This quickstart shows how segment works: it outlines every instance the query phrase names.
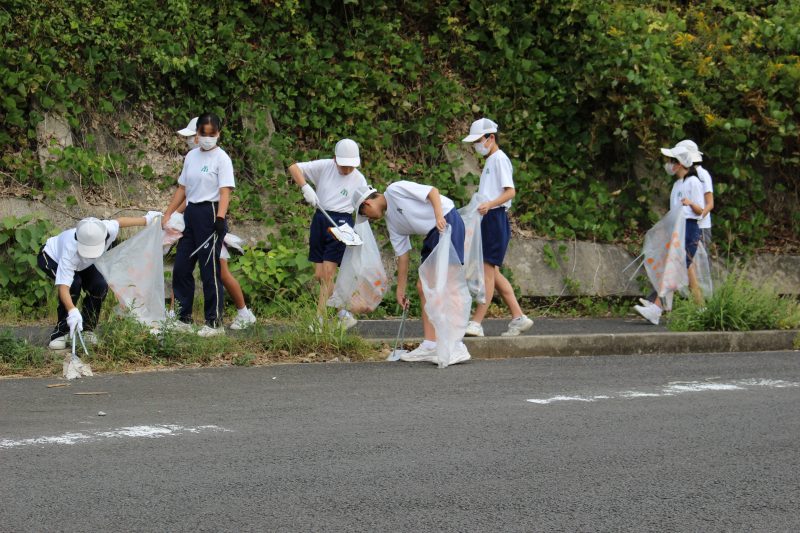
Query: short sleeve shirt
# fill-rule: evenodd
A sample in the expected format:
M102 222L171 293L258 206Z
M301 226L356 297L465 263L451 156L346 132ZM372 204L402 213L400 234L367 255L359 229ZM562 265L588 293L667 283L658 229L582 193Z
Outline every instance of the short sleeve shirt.
M58 264L56 275L55 284L70 286L74 279L74 274L92 266L97 259L82 258L78 253L76 234L76 228L64 231L58 235L47 240L44 252ZM102 222L106 227L108 234L105 247L106 252L118 237L120 227L116 220L103 220Z
M222 148L218 147L212 150L206 151L199 148L189 151L185 158L183 168L177 183L186 187L186 198L188 203L198 203L210 201L214 202L219 201L219 189L223 187L235 188L234 172L231 159Z
M498 150L487 158L480 179L478 193L484 196L490 200L494 200L504 193L505 188L514 188L513 175L513 167L511 162L507 155L501 150ZM509 210L513 201L509 200L497 208L502 207Z
M384 194L387 205L385 217L392 245L396 256L400 256L411 250L410 235L427 235L436 225L436 220L432 204L427 198L433 187L406 181L398 181L388 186ZM454 207L453 201L441 194L442 214L447 215Z
M701 207L705 207L705 202L702 182L695 176L688 176L683 179L679 179L674 183L670 197L670 210L678 207L682 207L686 218L691 219L699 220L699 216L688 206L682 206L682 199L687 198Z
M353 213L352 198L353 191L359 187L367 187L366 177L356 168L348 175L340 174L334 159L323 159L307 162L297 163L307 180L313 184L319 200L319 208L339 213Z
M713 182L710 173L700 165L695 165L698 175L701 179L704 193L713 193ZM710 229L712 225L711 220L711 213L708 213L705 217L698 221L698 225L701 229L705 228Z

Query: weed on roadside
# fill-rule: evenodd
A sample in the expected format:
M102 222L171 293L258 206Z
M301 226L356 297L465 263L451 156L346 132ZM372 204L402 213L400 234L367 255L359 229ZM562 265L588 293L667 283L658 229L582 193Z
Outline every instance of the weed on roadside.
M703 305L698 305L690 299L676 298L668 325L669 329L675 331L738 331L792 329L800 327L800 304L795 298L779 296L770 286L756 286L740 274L731 274L726 280L716 287L712 296Z
M27 340L17 338L8 330L2 330L0 333L0 375L12 374L18 372L31 368L41 369L47 366L51 361L50 353L43 348L31 345Z

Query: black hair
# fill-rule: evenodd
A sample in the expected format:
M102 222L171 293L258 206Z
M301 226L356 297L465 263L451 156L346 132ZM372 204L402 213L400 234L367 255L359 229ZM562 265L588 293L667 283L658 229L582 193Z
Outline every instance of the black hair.
M363 210L364 204L367 200L371 200L376 198L381 194L376 191L376 192L371 193L368 197L365 198L359 206L358 213L359 215L363 215Z
M495 133L490 133L484 134L484 139L488 139L491 135L494 135L495 139L495 143L499 145L499 133L497 132L493 132Z
M222 132L222 125L221 120L218 116L213 113L204 113L198 117L196 126L196 130L199 134L201 132L204 125L209 124L218 132Z

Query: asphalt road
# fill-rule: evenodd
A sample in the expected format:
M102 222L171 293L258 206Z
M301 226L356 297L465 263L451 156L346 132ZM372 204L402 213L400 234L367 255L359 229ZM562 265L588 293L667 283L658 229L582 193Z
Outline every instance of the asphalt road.
M59 380L24 379L0 380L0 531L677 531L797 531L800 527L800 360L797 352L724 355L543 358L472 362L440 370L429 364L385 363L296 365L103 375L61 388L46 388ZM101 395L79 395L75 392L108 392Z

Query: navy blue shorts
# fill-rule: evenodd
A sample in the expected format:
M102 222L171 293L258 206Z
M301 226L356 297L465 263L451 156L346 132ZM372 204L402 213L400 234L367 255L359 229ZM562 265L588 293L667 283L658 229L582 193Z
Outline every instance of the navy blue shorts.
M334 262L340 266L346 248L345 244L335 239L328 229L332 225L318 209L313 216L310 228L309 245L309 261L313 263ZM351 214L328 211L328 215L335 221L337 226L344 224L348 224L353 225L353 218Z
M511 236L511 231L509 219L505 208L502 207L489 210L483 217L481 223L481 233L482 241L483 261L493 266L502 266Z
M701 237L701 230L698 225L698 221L694 219L686 219L685 238L685 248L687 256L686 259L687 268L692 264L693 258L696 253Z
M465 230L463 221L457 209L453 208L444 218L452 228L451 235L451 240L461 263L464 264L464 252ZM440 233L435 226L433 229L429 231L424 240L421 255L421 262L424 262L439 242Z

